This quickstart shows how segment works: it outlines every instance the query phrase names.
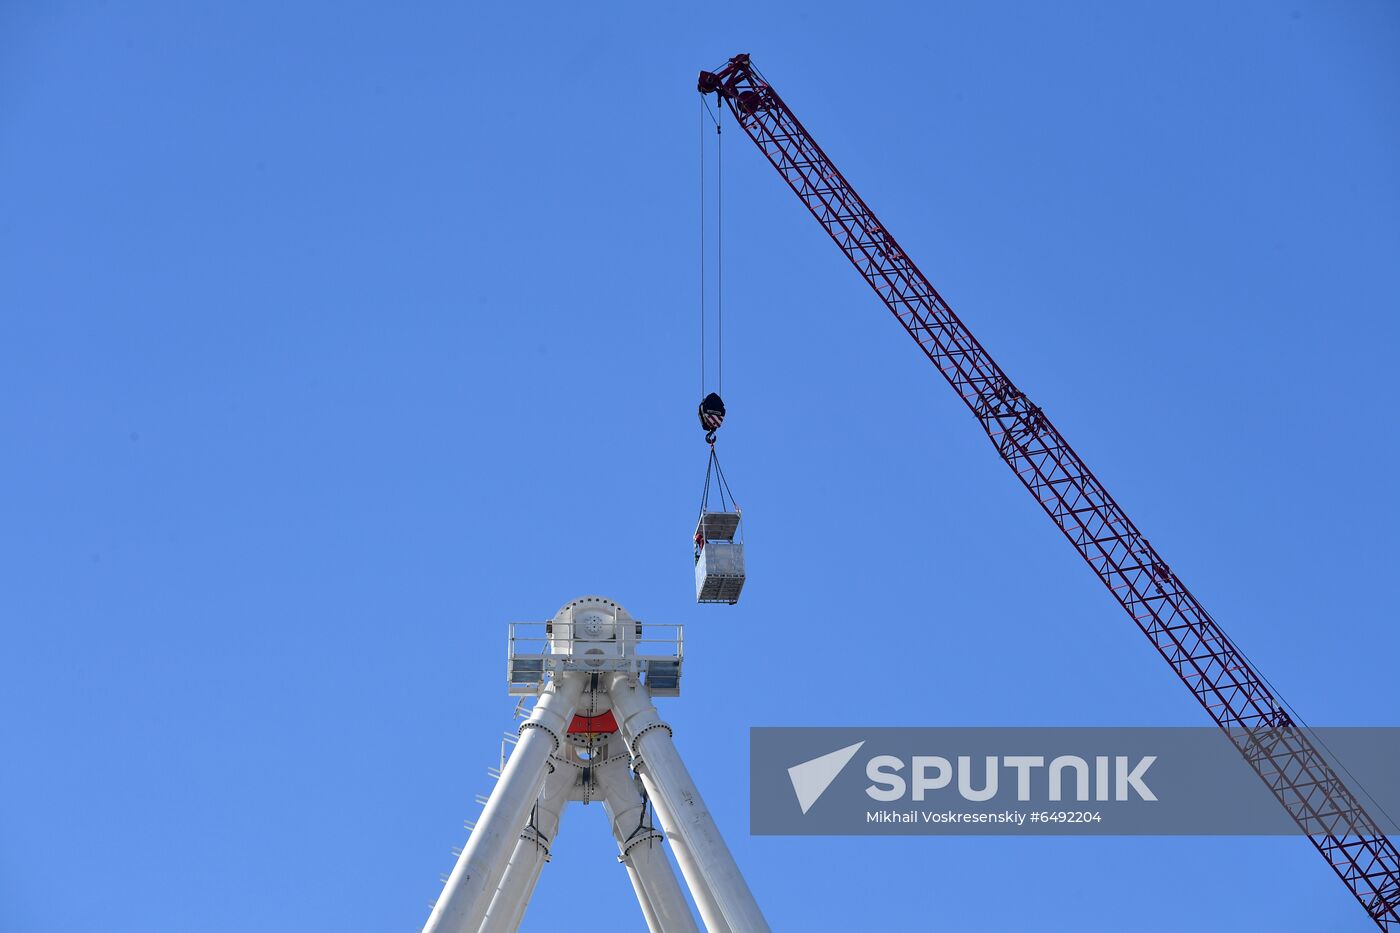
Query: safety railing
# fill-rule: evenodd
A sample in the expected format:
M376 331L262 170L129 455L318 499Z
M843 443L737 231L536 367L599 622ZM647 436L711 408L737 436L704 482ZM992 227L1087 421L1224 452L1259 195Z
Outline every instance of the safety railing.
M570 671L590 673L621 672L644 678L654 695L665 696L678 694L684 647L682 624L640 623L629 620L615 625L635 626L634 631L614 630L611 638L604 640L586 636L581 629L576 638L569 622L515 622L508 625L508 684L510 695L536 695L542 690L549 676Z

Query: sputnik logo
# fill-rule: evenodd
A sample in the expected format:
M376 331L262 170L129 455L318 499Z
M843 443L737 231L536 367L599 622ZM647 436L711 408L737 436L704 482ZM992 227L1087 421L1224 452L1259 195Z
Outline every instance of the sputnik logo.
M863 745L862 741L788 768L788 773L802 812L804 816L838 776Z

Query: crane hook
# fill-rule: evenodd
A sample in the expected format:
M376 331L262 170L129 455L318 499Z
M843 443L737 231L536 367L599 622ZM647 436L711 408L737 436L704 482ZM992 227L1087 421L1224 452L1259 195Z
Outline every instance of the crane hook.
M723 401L717 393L710 392L701 402L698 408L698 415L702 429L706 431L706 442L713 446L718 428L722 425L726 412Z

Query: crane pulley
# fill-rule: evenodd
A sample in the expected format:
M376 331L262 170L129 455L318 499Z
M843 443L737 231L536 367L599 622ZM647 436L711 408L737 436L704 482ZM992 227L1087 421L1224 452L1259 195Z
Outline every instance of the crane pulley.
M1010 380L890 234L746 55L737 55L715 72L700 72L697 90L717 97L978 419L1002 458L1281 803L1380 928L1400 931L1400 853L1315 745L1309 733L1164 560L1045 415Z

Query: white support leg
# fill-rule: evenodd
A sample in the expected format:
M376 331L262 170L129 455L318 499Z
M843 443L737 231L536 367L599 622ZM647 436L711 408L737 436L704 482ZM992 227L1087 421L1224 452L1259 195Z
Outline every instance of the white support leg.
M733 933L712 890L704 883L699 863L693 856L685 838L671 829L677 824L669 811L663 813L664 807L653 794L653 789L649 788L648 792L667 837L690 892L704 923L707 933ZM647 783L646 775L642 774L643 783Z
M514 933L518 928L543 867L549 856L550 846L557 835L562 813L580 773L576 767L555 757L548 763L553 769L546 778L534 810L534 821L523 828L503 877L480 928L481 933Z
M655 912L646 896L642 883L633 865L628 862L622 862L631 883L649 933L665 933L665 929L657 918Z
M587 678L578 674L567 674L556 677L538 700L529 719L520 727L520 738L424 928L424 933L477 933L544 782L549 757L560 747Z
M660 720L647 688L624 674L613 674L608 681L610 699L622 733L635 757L641 759L640 773L649 796L677 852L678 861L710 931L728 930L734 933L767 933L770 929L672 741L670 727ZM719 916L711 916L716 907Z
M601 764L595 773L619 849L651 933L700 933L662 846L663 836L644 820L645 802L633 781L626 756L618 756Z
M714 893L705 882L698 862L693 855L686 837L675 830L676 821L659 798L652 785L648 784L648 776L643 773L641 777L665 830L679 866L708 933L732 933ZM623 730L624 738L630 745L634 737L632 733ZM614 710L620 722L624 719L622 711L614 705Z

